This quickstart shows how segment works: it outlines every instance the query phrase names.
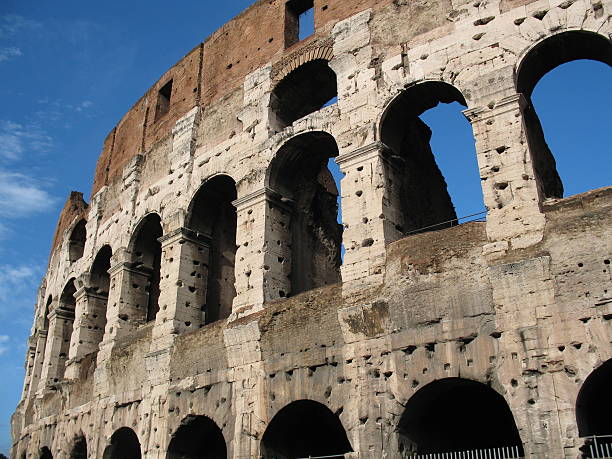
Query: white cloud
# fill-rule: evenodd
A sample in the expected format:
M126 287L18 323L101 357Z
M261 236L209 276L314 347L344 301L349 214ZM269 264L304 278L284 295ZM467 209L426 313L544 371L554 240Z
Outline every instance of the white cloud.
M27 150L32 152L41 153L49 151L53 147L53 142L52 138L36 125L31 125L25 126L21 124L10 121L0 121L0 159L11 160L15 160L20 158L23 152Z
M22 30L29 29L37 28L41 26L41 23L30 19L24 18L23 16L11 14L7 14L0 17L0 37L5 37L13 35L17 33Z
M48 211L55 201L55 199L48 192L44 190L41 182L23 174L0 169L0 216L8 218L14 218L25 217L40 212Z
M0 303L9 303L9 299L14 299L21 296L20 294L31 291L34 285L36 272L31 266L27 265L16 266L6 265L0 265Z
M22 52L19 48L15 47L3 47L5 48L0 48L0 63L10 59L9 58L22 56Z
M7 335L0 335L0 356L4 354L9 348L8 344L11 338Z
M76 105L75 110L77 112L81 112L89 108L93 105L93 102L89 100L85 100L80 103Z

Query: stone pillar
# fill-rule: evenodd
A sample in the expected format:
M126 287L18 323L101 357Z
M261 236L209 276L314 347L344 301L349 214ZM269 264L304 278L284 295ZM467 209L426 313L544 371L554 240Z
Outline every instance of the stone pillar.
M160 238L162 250L160 292L159 303L160 307L153 332L153 339L171 338L175 335L196 330L205 323L206 285L208 277L208 261L210 246L210 241L208 237L196 233L186 228L180 228Z
M233 305L232 319L261 310L265 302L285 297L290 293L291 241L290 225L292 209L291 202L283 199L274 191L265 187L233 202L237 210L237 248L235 265L236 295Z
M382 142L375 142L348 153L343 154L335 159L344 175L341 183L342 195L343 243L346 251L342 268L343 294L348 295L356 288L362 288L366 285L374 286L383 282L386 245L402 237L401 222L403 221L399 197L399 180L393 180L400 172L391 161L390 151Z
M118 251L111 259L114 263L109 270L110 278L110 284L107 313L107 321L104 334L103 345L107 344L131 333L146 321L148 298L147 287L151 273L143 267L133 268L131 263L127 261L129 256L125 249Z
M58 382L63 378L69 350L74 318L74 311L58 306L49 314L49 327L46 345L45 346L45 356L39 384L39 390L50 384Z
M36 356L36 347L37 335L35 334L30 336L28 340L28 346L26 354L25 373L24 383L21 398L22 400L28 396L31 385L33 381L33 376L34 364Z
M75 294L76 302L74 326L70 345L69 358L66 364L66 379L75 379L79 377L79 371L80 367L79 362L83 357L91 353L98 351L104 335L107 309L108 297L97 293L90 288L89 274L85 274L78 279L77 283L80 287Z
M487 224L487 235L492 244L484 250L505 252L509 247L520 248L532 245L541 240L545 220L540 208L541 197L530 152L522 113L528 103L521 94L515 94L502 99L494 105L484 106L465 110L464 114L472 124L476 142L476 147L485 205L488 209Z
M46 343L48 334L47 330L38 330L35 335L35 353L32 365L32 373L29 386L28 395L29 396L33 395L38 389L41 378L45 355Z

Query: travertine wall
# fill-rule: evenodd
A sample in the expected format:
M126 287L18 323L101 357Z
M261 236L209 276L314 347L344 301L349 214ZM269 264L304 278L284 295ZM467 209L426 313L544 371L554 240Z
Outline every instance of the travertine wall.
M399 421L412 396L429 383L450 377L484 382L504 398L512 414L528 458L577 458L581 444L575 414L576 396L587 376L611 357L611 187L560 200L558 177L529 100L532 87L546 71L568 60L586 57L612 63L612 1L501 0L489 1L378 0L314 2L316 31L312 37L286 47L285 2L261 0L195 48L142 97L109 134L100 157L89 206L73 193L60 217L48 269L40 289L28 352L23 397L13 417L13 458L39 457L44 446L56 457L70 457L76 438L86 438L88 458L102 457L118 428L130 427L137 435L143 457L164 458L174 433L188 416L205 415L221 429L230 458L260 457L262 436L276 413L295 400L310 399L337 413L356 458L401 457ZM386 144L384 130L399 106L409 118L442 101L463 102L474 132L487 220L407 237L406 200L419 194L405 183L406 153ZM300 170L301 150L334 157L342 170L343 256L340 285L333 273L317 276L316 285L335 284L292 296L299 257L295 252L296 199L284 190L279 177ZM192 202L202 185L221 175L231 177L236 189L236 210L235 295L230 305L222 294L218 310L232 313L211 324L204 307L209 271L218 270L227 281L227 261L212 269L206 260L215 247L207 226L191 228ZM275 91L314 61L328 65L336 75L337 101L282 128L274 111ZM155 263L138 252L137 235L156 214L162 222L158 313L147 323L145 316ZM101 248L112 250L107 288L92 280L91 268ZM87 237L82 258L70 260L70 233L85 218ZM314 174L307 189L326 203L336 193L325 176ZM334 229L321 224L318 242L332 254ZM159 90L173 80L168 110L161 114ZM318 266L333 271L333 256L314 251ZM332 139L323 152L313 147L320 138ZM72 304L61 293L74 291Z

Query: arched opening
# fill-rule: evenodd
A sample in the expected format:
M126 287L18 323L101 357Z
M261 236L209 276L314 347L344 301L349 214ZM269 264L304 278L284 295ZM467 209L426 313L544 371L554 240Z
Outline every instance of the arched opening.
M122 427L113 433L110 443L105 449L103 455L103 459L141 459L141 447L136 433L130 428L126 427Z
M338 417L328 408L320 403L309 400L300 400L291 403L279 411L270 422L264 433L261 443L261 454L264 459L283 459L316 456L323 456L333 458L343 458L346 453L352 452L352 448L348 439L344 428Z
M64 287L59 299L59 303L55 309L49 311L47 317L48 317L49 329L45 348L48 379L53 382L57 382L64 376L65 364L68 357L73 329L76 300L75 298L76 288L74 283L75 279L71 278Z
M604 136L608 133L609 103L602 102L601 98L609 98L610 78L610 67L612 63L612 42L602 35L584 31L571 31L557 34L544 40L533 48L525 57L517 70L516 79L517 91L525 96L527 102L523 110L524 123L539 188L544 198L563 198L564 187L557 169L557 161L566 178L566 188L573 193L585 191L608 183L606 171L610 169L609 139ZM604 115L597 116L588 108L580 108L580 95L575 110L568 104L572 99L568 86L579 92L584 90L584 98L600 104ZM567 66L554 73L565 79L555 87L554 78L542 78L552 70L564 64L581 59L593 60L605 64L606 68L582 64ZM576 173L581 169L592 171L602 170L601 183L585 172L582 177ZM578 129L568 124L569 129L562 128L561 117L571 119L573 124L579 124L584 120L583 129ZM599 72L607 72L599 80L605 87L587 81ZM601 133L602 142L598 145L590 143L590 137ZM551 143L556 147L552 153L546 138L552 139L558 137L563 140ZM539 114L547 115L544 119L547 135L544 130ZM568 131L574 134L574 138L568 137ZM601 117L601 128L596 128ZM546 89L552 83L547 97ZM547 104L550 110L543 110ZM563 97L558 97L562 90Z
M280 131L307 115L321 109L337 96L337 78L335 73L329 66L325 59L315 59L304 64L294 70L278 83L271 94L270 109L270 124L273 129Z
M47 300L44 311L43 312L43 319L42 330L43 330L47 331L49 327L49 320L48 316L50 311L51 304L53 300L52 296L50 295Z
M46 447L42 447L39 452L39 459L53 459L53 456L49 448L45 446Z
M172 437L168 450L167 459L227 459L227 450L225 440L221 429L209 418L205 416L190 416L185 419Z
M159 308L160 282L161 252L161 244L159 239L163 234L160 217L156 214L148 214L140 224L139 228L136 233L132 250L132 259L133 267L143 274L147 281L145 289L147 297L147 306L146 321L154 321Z
M467 104L461 92L453 86L443 82L430 81L417 84L405 90L390 103L383 115L380 126L380 140L390 149L389 159L394 163L396 172L389 180L389 191L392 200L398 208L396 228L406 234L442 229L451 226L479 215L484 216L485 211L473 135L470 124L462 115L461 111ZM445 151L435 155L432 147ZM454 191L452 200L449 190Z
M227 317L231 314L233 300L236 295L234 269L235 265L237 213L232 203L237 197L236 184L230 176L220 175L211 179L202 186L192 201L187 227L195 233L202 244L197 251L198 264L193 266L194 270L192 274L195 279L197 291L207 292L202 305L203 318L202 323L208 324Z
M84 436L78 436L74 441L72 449L70 455L70 459L87 459L87 444L86 440Z
M280 196L277 208L277 232L276 251L289 281L286 291L279 292L280 297L293 295L327 285L338 283L340 278L342 235L342 227L338 222L338 192L333 174L328 167L328 160L338 155L338 148L333 136L323 132L310 132L293 138L280 148L270 166L268 173L268 186Z
M75 225L69 238L69 257L71 262L74 262L82 257L84 252L84 248L86 240L86 222L83 218Z
M489 386L475 381L458 378L447 378L430 383L419 390L409 399L398 425L399 445L401 454L426 454L502 448L512 449L521 456L514 455L508 457L523 457L522 443L512 414L504 398Z
M580 437L589 437L583 449L584 457L605 457L601 455L594 455L595 451L602 453L607 445L608 451L612 451L612 418L609 413L612 405L612 395L610 389L612 385L612 358L592 372L584 382L579 392L576 403L576 418ZM596 436L600 437L594 442Z
M104 245L99 251L94 260L90 273L90 288L92 308L90 320L91 320L92 346L97 349L103 338L106 322L106 315L110 284L110 278L109 271L111 264L112 250L110 246Z

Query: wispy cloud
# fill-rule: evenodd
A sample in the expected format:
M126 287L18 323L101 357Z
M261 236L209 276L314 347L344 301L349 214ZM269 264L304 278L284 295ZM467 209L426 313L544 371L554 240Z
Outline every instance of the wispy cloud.
M31 124L27 126L10 121L0 121L0 159L9 160L18 160L25 151L37 153L43 153L48 151L53 147L53 142L52 138L36 125Z
M10 337L7 335L0 335L0 356L7 352L9 349L9 345Z
M41 23L37 21L29 19L19 15L7 14L0 17L0 38L8 37L17 33L23 30L31 29L40 27Z
M14 266L10 265L0 265L0 305L9 303L9 299L14 298L16 294L18 295L32 290L33 285L35 284L37 272L29 265Z
M43 187L41 181L20 173L0 169L0 216L11 219L25 217L41 212L50 210L56 200Z
M0 48L0 63L10 59L10 58L22 56L22 52L19 48L15 47L3 47L5 48Z

